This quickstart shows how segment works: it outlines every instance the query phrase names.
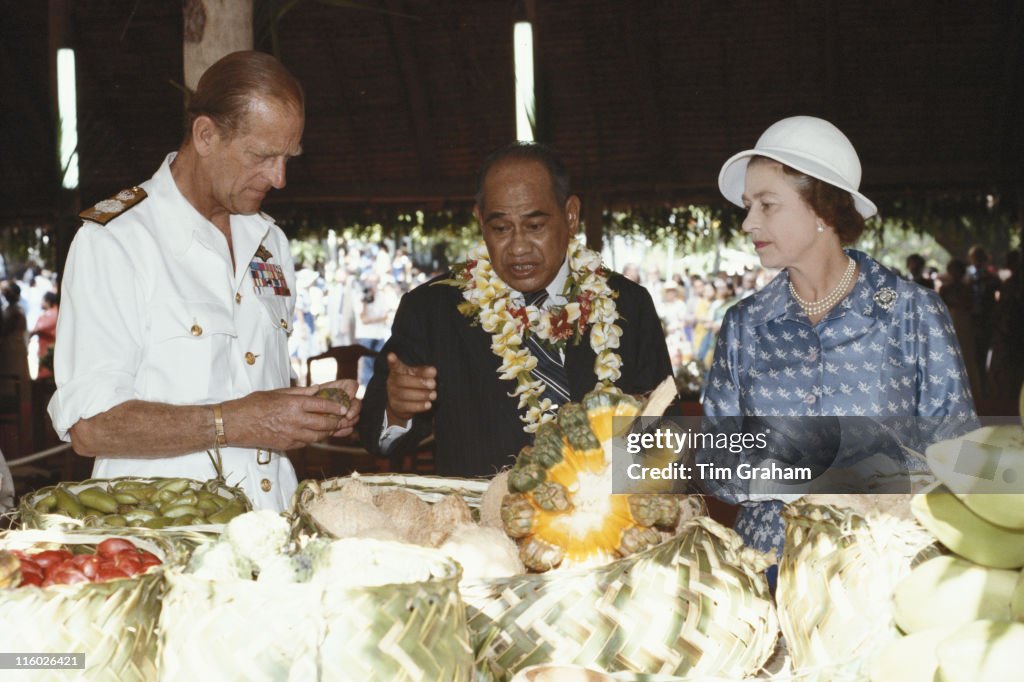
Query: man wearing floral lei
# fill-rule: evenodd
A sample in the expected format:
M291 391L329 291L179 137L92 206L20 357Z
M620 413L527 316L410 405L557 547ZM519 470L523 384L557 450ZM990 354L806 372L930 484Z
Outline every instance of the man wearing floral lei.
M672 371L662 328L647 290L602 267L599 254L587 249L578 238L580 199L570 194L568 174L555 152L537 143L517 143L496 151L486 160L480 172L474 213L481 226L484 241L471 250L468 261L404 296L396 314L390 340L377 358L375 372L364 399L361 436L367 448L395 458L408 452L433 429L436 439L435 463L438 475L485 476L513 463L514 454L530 442L539 425L553 418L559 404L579 400L597 385L614 386L630 394L649 392Z

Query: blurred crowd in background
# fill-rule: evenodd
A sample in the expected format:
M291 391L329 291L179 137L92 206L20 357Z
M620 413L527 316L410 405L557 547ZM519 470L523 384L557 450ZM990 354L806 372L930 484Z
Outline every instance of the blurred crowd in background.
M443 252L435 249L429 264L415 263L406 249L381 242L350 240L340 244L334 258L314 263L296 261L296 312L289 346L295 374L303 383L308 359L332 347L358 344L378 352L388 338L401 295L448 268ZM904 275L921 285L936 290L950 311L976 399L1009 400L1016 396L1024 379L1024 355L1016 345L1024 335L1024 288L1021 280L1021 250L1012 250L997 264L981 245L970 249L967 260L950 259L943 270L927 266L925 259L915 254L906 259ZM727 308L766 285L778 272L757 267L734 274L682 271L665 278L657 267L628 262L621 268L622 274L648 288L663 324L672 363L683 395L695 400L713 354L716 337ZM0 307L3 311L0 338L0 375L11 378L52 380L52 356L59 302L55 273L34 262L9 273L0 260ZM372 358L366 357L360 367L360 384L365 387L372 375ZM0 382L0 400L12 392L7 382Z
M391 322L402 294L447 268L443 259L433 261L429 267L418 267L403 248L391 249L386 244L351 241L339 248L336 262L297 265L298 300L291 350L297 376L305 378L305 361L330 347L356 343L378 351L390 335ZM1024 309L1019 250L1011 251L1001 263L993 263L984 247L971 248L968 261L950 259L944 271L927 267L925 260L916 254L908 256L904 276L936 291L949 308L963 352L974 395L997 401L1015 398L1024 378L1024 354L1014 351L1014 340L1024 337ZM621 268L622 274L648 288L662 321L673 367L683 393L695 399L714 352L715 339L727 309L767 284L778 272L756 267L737 274L684 272L665 278L657 267L645 267L629 262ZM360 369L360 385L365 386L372 374L372 359L366 358Z

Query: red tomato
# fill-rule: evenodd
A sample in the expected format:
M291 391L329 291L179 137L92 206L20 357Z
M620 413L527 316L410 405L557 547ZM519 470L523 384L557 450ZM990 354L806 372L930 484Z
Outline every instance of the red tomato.
M143 570L147 569L152 566L161 565L162 561L155 555L149 552L143 550L139 552L139 556Z
M60 566L50 574L48 572L44 585L48 580L55 584L59 584L72 585L91 581L79 570L69 563Z
M23 572L21 581L19 587L29 585L42 586L43 578L41 573Z
M37 575L42 579L44 572L42 568L35 562L30 559L22 559L20 562L20 566L22 574L31 573Z
M129 576L126 572L116 567L109 563L105 562L98 566L96 577L96 582L104 582L117 579L128 578Z
M44 571L53 565L62 563L67 560L72 558L72 554L66 550L47 550L29 556L30 558L38 564Z
M101 559L98 555L79 555L72 558L70 562L73 566L81 571L85 576L91 580L95 580L97 569Z
M129 576L133 576L139 573L144 569L140 558L138 554L134 552L123 552L113 556L114 566L128 574Z
M134 544L127 540L120 538L108 538L97 545L97 552L100 556L107 557L112 557L117 554L122 552L129 551L135 552L137 549Z

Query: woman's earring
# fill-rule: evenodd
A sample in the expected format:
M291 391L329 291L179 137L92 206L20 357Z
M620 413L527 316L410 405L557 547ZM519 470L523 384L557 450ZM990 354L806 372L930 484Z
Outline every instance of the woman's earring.
M825 230L823 223L819 218L816 223L817 227L816 228L818 233L823 233Z

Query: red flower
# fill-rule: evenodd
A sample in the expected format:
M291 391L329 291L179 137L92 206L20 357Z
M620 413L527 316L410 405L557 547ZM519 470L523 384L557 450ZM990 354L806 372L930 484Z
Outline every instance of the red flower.
M509 310L511 316L519 321L520 333L529 327L529 317L525 306L523 307L510 307Z
M472 279L472 271L477 264L478 260L469 260L465 265L464 269L461 274L462 279L467 281Z
M572 325L568 320L568 312L563 308L558 311L558 314L551 317L550 339L554 342L562 341L572 336L574 330Z
M586 327L592 310L592 304L593 294L589 292L585 292L579 295L578 300L580 312L579 323L579 327L581 330Z

